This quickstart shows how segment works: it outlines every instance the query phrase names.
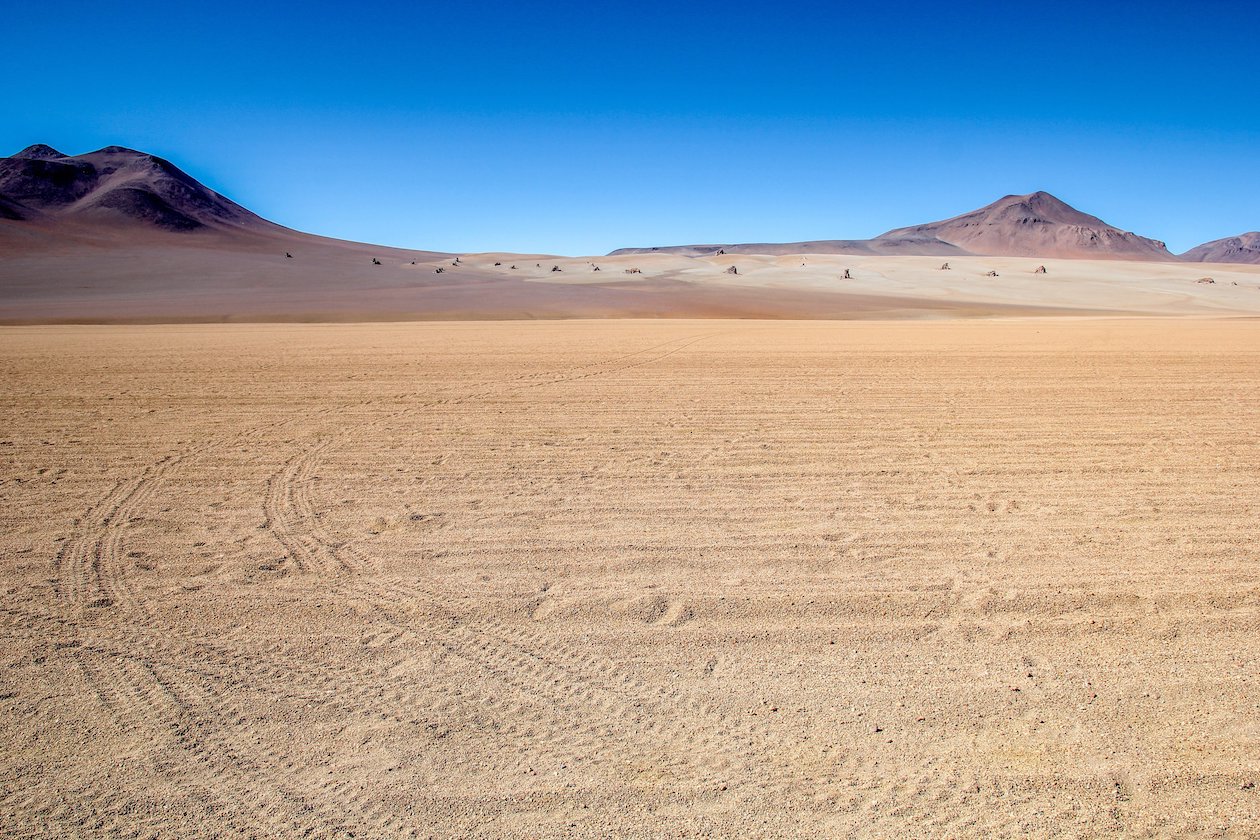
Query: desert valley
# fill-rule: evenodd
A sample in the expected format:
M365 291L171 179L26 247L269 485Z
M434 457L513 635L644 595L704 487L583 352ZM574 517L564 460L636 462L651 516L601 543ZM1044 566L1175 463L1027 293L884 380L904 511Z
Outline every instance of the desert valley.
M600 256L412 251L322 238L269 223L162 159L116 146L73 157L36 145L0 163L0 658L0 835L15 837L1254 837L1260 834L1260 708L1255 638L1260 625L1260 248L1257 233L1228 236L1179 255L1039 192L1007 196L975 212L862 240L630 247Z
M1043 192L1002 198L987 207L949 220L894 230L874 239L625 248L603 256L409 251L330 239L282 228L212 191L164 159L116 146L71 158L40 144L0 162L0 324L263 321L361 321L647 317L868 319L965 315L1260 314L1260 234L1250 233L1205 244L1177 257L1160 242L1124 232Z

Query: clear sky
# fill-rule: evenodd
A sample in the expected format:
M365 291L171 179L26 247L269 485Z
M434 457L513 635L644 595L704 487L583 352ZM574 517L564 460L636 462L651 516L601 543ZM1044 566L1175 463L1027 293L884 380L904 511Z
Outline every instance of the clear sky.
M115 143L160 154L248 208L289 227L341 238L448 251L507 250L586 255L636 245L870 237L893 227L953 216L1009 194L1043 189L1120 227L1166 241L1177 252L1207 240L1260 228L1260 2L1246 2L772 2L466 2L273 4L258 2L100 4L72 0L54 5L13 4L5 10L7 87L0 105L0 154L42 141L72 155Z

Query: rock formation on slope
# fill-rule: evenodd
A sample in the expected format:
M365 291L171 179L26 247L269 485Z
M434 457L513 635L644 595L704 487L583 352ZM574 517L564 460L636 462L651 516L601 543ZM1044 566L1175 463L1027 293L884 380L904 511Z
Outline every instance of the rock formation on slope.
M1180 255L1181 259L1199 262L1260 264L1260 231L1253 231L1204 243Z

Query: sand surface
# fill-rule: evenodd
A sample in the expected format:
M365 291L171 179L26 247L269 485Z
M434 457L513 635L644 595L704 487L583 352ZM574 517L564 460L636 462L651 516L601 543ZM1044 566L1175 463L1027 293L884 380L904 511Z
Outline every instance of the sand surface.
M874 256L847 254L736 254L699 256L665 253L578 257L492 253L454 255L400 250L303 235L140 235L122 228L107 236L97 227L81 238L14 224L0 242L0 324L59 323L366 321L595 318L650 318L929 319L988 316L1131 314L1184 315L1260 314L1260 265L1007 257Z
M1187 319L846 322L699 321L7 328L0 340L0 834L17 837L794 836L946 837L1255 836L1260 832L1260 546L1260 321Z

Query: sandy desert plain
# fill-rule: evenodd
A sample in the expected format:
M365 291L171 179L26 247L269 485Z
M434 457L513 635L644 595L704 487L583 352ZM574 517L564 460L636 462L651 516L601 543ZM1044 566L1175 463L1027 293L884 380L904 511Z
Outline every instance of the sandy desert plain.
M10 837L804 836L935 837L1260 836L1260 546L1260 320L1191 316L828 321L646 320L9 327L0 330L0 739L0 834Z

